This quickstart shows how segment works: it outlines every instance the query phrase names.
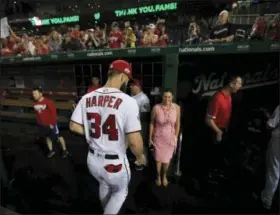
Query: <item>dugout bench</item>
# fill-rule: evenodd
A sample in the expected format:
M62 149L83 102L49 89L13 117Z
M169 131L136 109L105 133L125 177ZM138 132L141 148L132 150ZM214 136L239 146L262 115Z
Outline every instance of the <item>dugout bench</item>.
M0 104L1 108L0 113L2 120L12 121L16 121L32 123L36 123L36 118L33 106L34 101L32 97L32 89L16 89L7 89L0 91L1 95L1 99ZM76 99L76 92L54 91L44 91L44 97L51 99L54 103L56 107L57 111L58 122L61 126L61 124L68 124Z

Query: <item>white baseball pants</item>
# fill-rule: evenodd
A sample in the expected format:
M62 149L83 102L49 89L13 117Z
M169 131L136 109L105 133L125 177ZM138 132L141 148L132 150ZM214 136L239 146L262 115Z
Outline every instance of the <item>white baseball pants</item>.
M128 187L131 176L128 160L126 155L119 156L118 159L105 159L105 153L94 149L94 153L90 152L88 153L87 162L88 168L92 176L93 176L98 180L99 184L99 196L102 206L104 210L104 214L117 214L121 208L125 200L128 193ZM104 168L107 166L118 166L122 165L118 172L109 172Z
M269 144L267 152L267 165L266 180L265 187L261 194L261 198L264 203L268 206L271 207L273 198L276 191L279 183L280 171L280 137L274 137L272 136L270 141Z

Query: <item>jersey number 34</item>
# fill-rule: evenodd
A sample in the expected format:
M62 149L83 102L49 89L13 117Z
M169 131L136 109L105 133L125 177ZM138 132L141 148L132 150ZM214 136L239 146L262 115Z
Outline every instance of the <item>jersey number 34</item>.
M101 115L98 113L87 113L87 117L88 119L91 123L90 136L97 139L101 137L103 134L108 135L108 139L111 141L117 141L118 139L118 130L116 126L116 119L114 114L110 114L101 126Z

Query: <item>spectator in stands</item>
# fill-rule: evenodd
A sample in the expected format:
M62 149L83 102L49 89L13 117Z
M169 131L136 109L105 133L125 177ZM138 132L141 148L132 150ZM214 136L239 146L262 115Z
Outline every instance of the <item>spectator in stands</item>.
M78 25L76 25L75 28L71 29L71 34L72 38L78 40L80 37L80 26Z
M270 39L275 40L279 40L280 38L280 13L279 13L277 14L276 14L271 25L270 26L271 32L272 30L272 34L270 38Z
M32 38L28 37L25 33L23 37L23 43L22 41L24 48L25 46L25 54L30 55L34 55L36 50L36 48L33 43Z
M44 43L43 39L37 39L35 44L36 50L36 54L40 55L49 54L49 47Z
M125 32L125 47L128 48L135 48L136 46L136 37L134 33L132 28L130 27L128 27Z
M124 28L123 35L127 35L128 32L127 32L130 27L131 29L130 21L126 21L125 23L124 21Z
M66 52L69 52L79 50L79 48L80 48L78 44L73 40L72 39L70 34L67 34L65 37L65 38L62 43L62 50Z
M119 25L117 22L113 22L111 27L111 31L108 38L109 48L115 49L116 48L123 48L124 46L124 39L123 34L120 30Z
M147 27L147 31L144 33L143 38L143 46L148 47L156 45L158 42L158 35L155 34L155 32L156 26L153 24L149 24Z
M165 27L165 19L162 19L158 18L155 29L154 30L154 34L158 35L159 37L160 33L160 28L161 30L164 25Z
M142 36L142 32L139 28L139 26L135 23L133 28L135 36L136 36L136 46L140 45Z
M267 21L265 19L264 14L261 14L256 20L253 26L252 25L252 29L250 35L250 39L253 40L264 40L267 30Z
M86 41L84 39L85 35L85 31L82 30L81 29L80 34L78 39L83 43Z
M163 91L162 98L162 102L154 106L152 110L150 125L150 136L149 134L150 141L149 145L153 145L154 149L154 156L156 163L157 175L156 183L159 187L162 185L166 187L168 184L167 174L171 158L175 152L178 138L180 130L180 120L181 118L180 107L176 104L172 102L173 98L173 94L171 90L168 89Z
M231 42L234 38L234 31L233 26L230 22L229 24L229 12L225 10L224 10L219 14L218 21L218 25L213 28L210 34L210 40L207 41L213 43L227 42Z
M21 38L16 35L10 27L10 37L8 38L7 45L8 49L12 51L13 53L17 48L17 43L20 43L21 42Z
M50 36L49 44L50 48L50 49L52 52L56 52L60 51L62 42L61 37L60 37L58 32L57 31L53 31Z
M196 21L195 17L192 17L191 19L191 23L189 24L188 33L188 39L186 40L187 44L195 44L199 43L200 28Z
M88 32L88 37L85 43L86 48L88 49L92 49L99 48L101 43L100 39L98 35L98 32L93 29L89 29Z
M97 77L92 77L92 85L88 88L87 93L89 93L98 89L99 88L100 88L99 78Z
M88 39L89 35L93 33L94 31L94 30L92 27L91 29L87 29L84 33L82 40L84 40L86 42Z
M8 40L3 38L1 40L1 56L6 57L13 56L13 52L9 49L8 44Z
M166 47L168 44L169 38L166 32L166 26L163 24L162 24L159 29L159 36L158 34L159 38L158 41L158 45L161 47Z
M106 22L102 28L98 25L95 26L95 30L96 36L100 39L100 43L99 48L106 48L107 46L107 25Z

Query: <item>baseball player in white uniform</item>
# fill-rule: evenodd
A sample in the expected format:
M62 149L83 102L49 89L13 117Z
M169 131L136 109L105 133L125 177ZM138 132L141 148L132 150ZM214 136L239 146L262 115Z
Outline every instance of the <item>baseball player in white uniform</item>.
M144 143L144 154L147 162L148 147L148 143L149 139L148 140L149 128L150 109L150 101L148 97L142 90L142 86L140 80L133 79L130 84L130 89L132 96L136 101L138 105L140 113L140 118L142 130L142 136ZM143 166L136 166L137 171L138 170L142 170L143 168Z
M261 199L263 204L265 208L270 209L272 205L273 198L279 184L280 170L280 105L277 106L267 123L267 126L272 129L272 133L267 152L267 167L266 180L265 187L261 194Z
M137 165L145 165L145 159L143 153L143 142L141 134L141 126L138 106L135 100L120 90L126 88L129 79L132 79L132 70L130 64L123 60L117 60L111 63L108 74L108 79L105 86L83 96L76 107L72 115L69 127L71 131L85 136L89 146L89 151L87 159L87 163L90 173L99 181L99 195L104 210L104 214L118 214L126 198L128 191L128 186L130 179L130 171L128 161L126 155L127 145L135 156Z

